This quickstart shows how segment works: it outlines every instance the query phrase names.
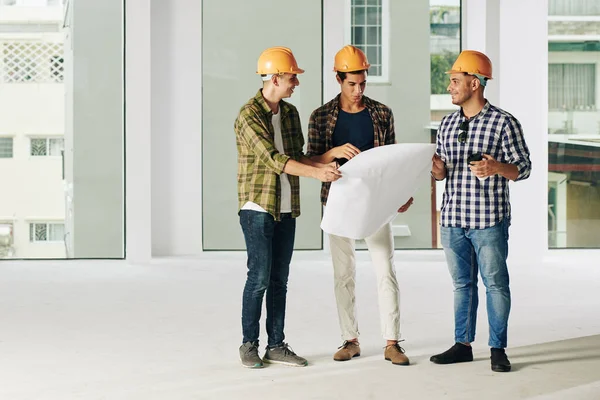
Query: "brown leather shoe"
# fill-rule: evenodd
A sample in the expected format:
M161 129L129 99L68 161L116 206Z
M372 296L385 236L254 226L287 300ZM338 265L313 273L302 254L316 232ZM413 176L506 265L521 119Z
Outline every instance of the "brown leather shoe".
M396 365L409 365L409 360L405 353L404 348L400 347L398 343L394 343L396 344L386 346L384 354L385 359L391 362Z
M360 356L360 350L359 343L350 341L344 341L344 343L340 346L338 351L334 354L333 359L336 361L346 361L350 360L354 357Z

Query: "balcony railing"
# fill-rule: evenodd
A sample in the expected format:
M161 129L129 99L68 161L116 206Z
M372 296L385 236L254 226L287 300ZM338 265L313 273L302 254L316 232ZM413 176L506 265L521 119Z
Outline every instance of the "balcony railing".
M64 48L63 43L36 40L24 41L0 41L0 83L62 83L64 78L63 60L64 52Z
M600 16L600 0L549 0L549 15L554 16Z

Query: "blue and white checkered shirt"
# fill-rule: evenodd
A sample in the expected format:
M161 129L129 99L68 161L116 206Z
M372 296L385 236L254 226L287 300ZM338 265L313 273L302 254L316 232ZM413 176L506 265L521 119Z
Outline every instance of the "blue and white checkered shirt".
M445 189L441 209L441 226L446 227L454 227L474 229L484 229L495 225L505 218L510 219L510 209L508 179L496 174L480 181L468 168L467 158L472 154L477 153L489 154L501 163L515 164L518 168L519 174L517 180L529 178L531 167L530 156L519 121L509 113L486 102L482 110L468 122L468 129L465 142L464 133L459 142L460 126L466 119L461 109L443 118L437 133L437 154L445 161L447 170Z

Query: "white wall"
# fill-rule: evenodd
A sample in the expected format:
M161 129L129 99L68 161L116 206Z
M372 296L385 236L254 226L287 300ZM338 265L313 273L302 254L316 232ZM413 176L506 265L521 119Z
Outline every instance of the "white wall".
M61 258L65 256L65 248L63 242L31 243L29 239L29 222L47 222L64 223L64 208L61 157L30 157L30 137L62 137L64 130L64 104L62 100L64 96L64 86L60 84L0 83L0 136L13 136L13 158L0 159L0 176L2 176L2 193L0 197L0 221L13 222L14 258Z
M458 108L457 106L452 103L451 95L446 94L439 94L435 95L430 95L430 110L454 110Z
M50 23L53 21L61 21L63 18L63 6L42 7L34 6L35 7L19 6L4 6L0 5L0 21L14 23L23 23L23 21L46 23Z
M201 133L202 85L201 55L202 45L202 2L194 0L151 0L151 54L152 60L151 93L152 191L152 252L153 256L192 255L202 252Z

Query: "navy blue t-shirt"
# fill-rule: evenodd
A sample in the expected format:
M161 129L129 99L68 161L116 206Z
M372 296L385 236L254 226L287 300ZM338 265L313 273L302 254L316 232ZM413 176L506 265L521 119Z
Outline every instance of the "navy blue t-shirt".
M358 148L361 152L370 149L374 147L374 129L372 120L367 108L357 113L349 113L340 109L332 138L333 146L336 147L349 143ZM344 158L336 160L341 166L348 160Z

